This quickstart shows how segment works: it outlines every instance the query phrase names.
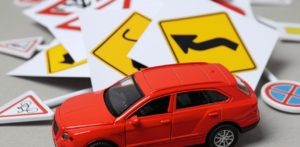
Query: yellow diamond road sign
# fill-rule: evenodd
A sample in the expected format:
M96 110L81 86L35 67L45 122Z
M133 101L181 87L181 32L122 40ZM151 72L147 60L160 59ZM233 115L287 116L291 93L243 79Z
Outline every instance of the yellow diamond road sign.
M79 62L75 62L73 59L62 45L60 44L46 51L46 58L48 70L48 74L54 73L60 71L68 69L82 64L87 63L87 60L84 60Z
M102 42L94 49L91 52L91 54L118 72L125 76L129 75L145 67L145 66L134 61L127 57L127 55L134 45L150 23L151 21L150 19L136 12L132 13L127 19Z
M159 24L161 29L177 63L196 62L222 63L226 67L232 72L238 72L252 70L256 69L256 65L229 17L226 12L219 12L221 13L216 13L191 17L176 19L160 21Z

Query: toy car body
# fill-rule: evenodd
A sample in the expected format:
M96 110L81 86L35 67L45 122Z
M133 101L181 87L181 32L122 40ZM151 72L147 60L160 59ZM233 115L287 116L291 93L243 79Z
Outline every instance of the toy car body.
M62 105L56 109L55 117L53 121L53 140L57 147L126 147L149 146L184 146L207 143L210 146L234 146L238 139L239 133L243 133L256 127L260 116L257 104L257 99L254 92L246 82L231 74L225 67L220 64L196 63L185 63L148 68L135 73L121 80L109 88L99 91L74 97L65 101Z

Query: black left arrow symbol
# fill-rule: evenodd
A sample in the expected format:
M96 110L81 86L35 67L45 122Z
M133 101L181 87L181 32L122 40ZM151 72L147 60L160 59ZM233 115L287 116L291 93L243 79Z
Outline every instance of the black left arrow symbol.
M60 63L74 64L73 63L75 62L72 57L71 57L69 53L66 54L62 56L64 56L64 61Z
M233 50L236 50L238 46L239 45L227 39L223 38L217 38L202 42L198 43L194 43L193 41L196 37L197 39L197 35L171 35L173 38L177 43L183 51L184 53L188 53L188 48L190 48L196 50L201 51L209 49L220 46L225 46Z

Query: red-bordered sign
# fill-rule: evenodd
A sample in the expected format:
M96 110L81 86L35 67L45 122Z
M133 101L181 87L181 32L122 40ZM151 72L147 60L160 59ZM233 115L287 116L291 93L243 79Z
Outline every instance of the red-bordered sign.
M287 106L296 107L300 107L300 85L295 84L291 83L287 83L283 82L284 83L276 83L269 85L265 88L265 92L268 97L275 102L282 105Z
M19 41L15 42L11 42L3 44L0 44L0 47L5 48L16 51L21 52L25 52L25 53L31 50L36 44L38 40L36 39L37 40L33 40L31 44L27 49L23 50L18 49L6 46L6 45L11 44L17 44L23 42L29 42L30 40Z
M0 113L0 117L5 117L20 116L31 115L46 114L49 112L36 100L35 99L32 95L29 95L20 100L15 103L2 111ZM29 98L30 98L31 101L35 103L36 107L37 105L38 107L42 112L34 113L29 113L21 114L23 113L12 115L5 115L1 116L1 114L5 113L7 111L13 107L17 105L22 103L22 101L23 101L28 98Z

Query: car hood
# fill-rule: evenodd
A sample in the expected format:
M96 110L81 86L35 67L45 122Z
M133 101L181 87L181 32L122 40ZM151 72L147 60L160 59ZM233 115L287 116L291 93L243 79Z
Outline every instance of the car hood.
M89 93L87 94L81 95L71 98L67 100L61 105L60 110L60 120L61 118L63 124L66 129L71 129L84 127L91 126L106 125L113 124L115 118L108 110L104 101L103 95L104 91L102 90L103 91Z

